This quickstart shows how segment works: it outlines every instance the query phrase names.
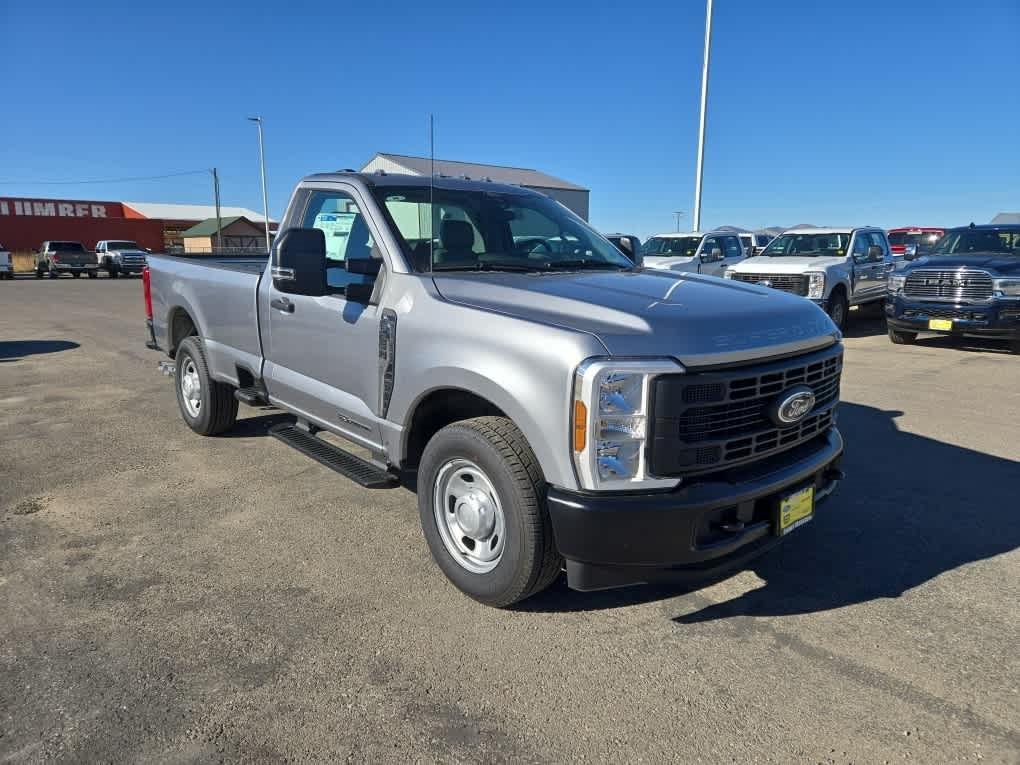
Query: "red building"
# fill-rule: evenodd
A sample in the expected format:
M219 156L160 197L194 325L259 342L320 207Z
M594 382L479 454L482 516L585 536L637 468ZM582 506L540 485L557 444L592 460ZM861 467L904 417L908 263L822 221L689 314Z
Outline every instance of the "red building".
M66 240L79 241L88 249L93 249L98 240L132 240L156 253L184 246L179 234L202 221L216 216L214 205L197 205L0 197L0 244L13 253L35 251L44 240ZM221 207L221 218L243 216L256 223L262 223L263 217L254 211L239 207ZM270 221L270 230L276 230L275 222Z

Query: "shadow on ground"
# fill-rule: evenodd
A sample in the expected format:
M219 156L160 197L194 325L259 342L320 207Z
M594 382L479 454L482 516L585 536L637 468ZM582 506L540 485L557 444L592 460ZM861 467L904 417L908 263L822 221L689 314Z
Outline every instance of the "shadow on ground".
M294 416L273 407L260 407L259 410L262 414L237 420L236 424L229 430L219 435L220 438L240 438L269 436L268 429L274 425L294 421Z
M55 353L80 347L76 342L64 340L18 340L14 341L0 341L0 362L6 362L17 361L28 356Z
M1020 526L1016 522L1016 488L1020 483L1020 463L901 431L894 424L900 413L843 402L838 419L847 444L843 466L848 476L831 500L820 507L814 521L791 535L781 546L749 566L766 584L735 599L675 618L678 623L700 622L739 616L772 616L818 612L882 598L892 598L961 566L1020 548ZM552 589L520 605L523 611L576 611L606 609L678 596L692 591L692 587L642 587L588 594L569 591L562 579Z

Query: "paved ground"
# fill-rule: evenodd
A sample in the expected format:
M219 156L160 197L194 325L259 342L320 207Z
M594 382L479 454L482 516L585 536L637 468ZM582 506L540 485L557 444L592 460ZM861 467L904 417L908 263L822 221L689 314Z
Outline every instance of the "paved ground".
M263 434L274 414L250 409L232 437L201 439L182 425L168 379L155 373L156 355L144 349L141 289L137 280L0 283L0 760L100 760L317 759L362 761L863 762L1020 761L1019 622L1020 360L999 347L977 351L936 340L911 348L892 348L877 320L857 320L850 331L841 422L848 444L847 481L817 519L753 569L697 591L637 589L584 596L559 585L518 611L496 611L471 603L444 580L428 556L411 493L365 491Z

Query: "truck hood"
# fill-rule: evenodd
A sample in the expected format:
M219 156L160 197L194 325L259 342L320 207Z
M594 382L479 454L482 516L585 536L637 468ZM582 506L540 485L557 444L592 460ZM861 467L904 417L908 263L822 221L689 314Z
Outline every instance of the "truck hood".
M444 300L597 336L611 356L671 356L689 366L729 363L824 347L839 339L839 333L824 312L808 300L776 290L696 274L639 269L631 272L607 272L544 274L484 273L434 275L434 283Z
M962 256L927 256L910 261L902 267L901 271L906 274L915 269L926 269L953 270L961 268L978 269L985 270L997 276L1020 276L1020 256L1001 255L993 253L987 254L974 254Z
M833 266L844 265L848 259L844 256L823 257L783 256L775 256L763 257L759 256L745 259L732 268L739 273L801 274L810 271L822 271Z

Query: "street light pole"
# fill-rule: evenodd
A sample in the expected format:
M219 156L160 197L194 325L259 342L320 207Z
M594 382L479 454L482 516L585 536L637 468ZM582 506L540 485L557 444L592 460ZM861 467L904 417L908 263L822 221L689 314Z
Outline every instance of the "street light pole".
M684 211L676 211L673 213L676 217L676 228L678 234L680 231L680 218L684 215Z
M269 219L267 189L265 166L263 138L263 121L261 116L249 117L248 120L256 123L258 130L258 135L261 179L264 213L264 221L267 255L271 252L270 228Z
M707 0L702 79L700 113L699 136L697 156L696 181L694 216L693 222L695 231L700 230L702 185L705 137L710 56L713 0Z

